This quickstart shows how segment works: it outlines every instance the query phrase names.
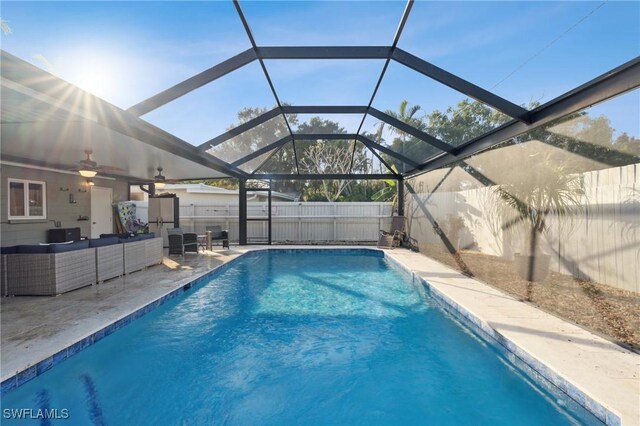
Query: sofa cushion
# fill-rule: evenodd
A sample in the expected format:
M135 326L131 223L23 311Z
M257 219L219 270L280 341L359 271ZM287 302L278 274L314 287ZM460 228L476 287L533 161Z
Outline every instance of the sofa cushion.
M100 237L101 238L117 237L120 238L128 238L134 236L135 236L135 234L125 233L112 233L110 234L101 234Z
M68 244L53 244L49 245L49 253L60 253L89 248L89 240L82 240L84 241L79 241Z
M4 255L7 254L13 254L17 253L17 247L19 246L11 246L7 247L1 247L0 250L0 254Z
M110 237L105 237L94 239L89 240L89 247L100 247L117 244L120 242L118 237L114 236Z
M25 254L36 254L48 253L49 251L49 245L18 245L17 248L16 252L18 253Z
M142 240L152 239L155 238L155 233L144 233L142 234L138 234L138 237Z
M143 240L138 236L133 236L135 237L121 238L118 240L122 243L127 243L132 242L139 241Z

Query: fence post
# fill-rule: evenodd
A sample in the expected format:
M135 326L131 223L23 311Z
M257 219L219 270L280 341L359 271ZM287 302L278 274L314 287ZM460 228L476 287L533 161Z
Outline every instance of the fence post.
M247 245L247 198L246 183L246 179L241 178L239 181L239 245Z
M337 243L337 203L334 202L333 205L333 241Z
M297 242L301 242L302 238L302 211L301 213L302 207L302 203L300 202L299 201L297 210L298 220L297 240Z
M398 216L404 216L404 182L402 178L397 179L397 208Z
M191 228L192 232L198 233L197 232L196 227L195 210L195 206L192 204L190 204L189 208L190 216Z

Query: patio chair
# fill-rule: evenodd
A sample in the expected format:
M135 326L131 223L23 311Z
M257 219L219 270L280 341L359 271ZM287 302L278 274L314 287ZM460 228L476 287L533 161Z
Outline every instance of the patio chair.
M379 233L378 247L387 248L392 248L400 246L400 234L404 229L404 216L393 216L391 219L391 224L390 231L380 230Z
M213 241L221 240L223 248L229 249L229 239L227 230L222 230L222 226L206 226L206 231L211 233L212 242Z
M405 227L405 216L392 216L390 231L380 230L379 233L378 247L383 248L391 248L403 246L415 251L417 251L418 244L416 240L408 236L404 229Z
M191 252L198 253L198 243L197 234L193 233L185 233L179 228L169 228L167 229L169 244L169 255L176 254L183 255L187 252Z

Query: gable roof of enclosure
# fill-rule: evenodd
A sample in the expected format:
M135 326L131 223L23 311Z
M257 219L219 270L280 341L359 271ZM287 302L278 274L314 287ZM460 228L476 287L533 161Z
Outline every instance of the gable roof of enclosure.
M397 28L388 46L268 46L257 43L241 2L234 0L233 5L249 43L247 49L124 110L93 96L90 109L99 125L214 170L217 175L246 178L293 179L333 178L363 179L403 178L444 166L554 120L640 86L640 57L635 58L558 97L532 109L528 109L440 67L401 48L400 41L415 4L409 0L398 17ZM258 114L196 146L156 124L146 116L222 78L240 73L252 66L263 74L275 107ZM491 110L499 119L481 134L470 134L455 140L434 136L432 129L416 126L416 121L400 119L375 107L376 96L391 70L408 70L431 82L436 88L443 88L478 103ZM267 65L267 61L365 61L376 61L382 67L373 69L376 78L365 103L352 105L294 105L286 102ZM59 85L70 85L3 52L2 79L48 96L80 90L71 86L60 92ZM305 167L308 161L304 147L312 146L316 141L330 141L350 152L349 168L340 172L315 172ZM344 132L318 133L297 132L291 118L309 114L356 117L357 126ZM363 174L356 165L355 154L367 152L381 164L381 172ZM403 138L398 144L392 144L382 136L384 126ZM364 124L372 120L381 125L377 134ZM278 154L285 159L274 165L273 157Z

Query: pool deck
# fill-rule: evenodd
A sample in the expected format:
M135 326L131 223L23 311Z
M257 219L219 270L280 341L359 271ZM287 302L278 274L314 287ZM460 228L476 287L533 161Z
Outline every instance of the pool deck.
M420 254L395 248L384 252L430 283L433 288L458 304L611 411L619 415L623 425L640 425L640 355L635 354L581 328L537 309L480 282L459 273ZM93 286L83 288L55 297L16 297L0 298L0 373L2 381L133 312L246 252L267 247L249 246L181 256L164 257L163 265L156 266ZM329 246L271 246L268 248L333 248ZM341 249L350 248L345 246L336 246Z

